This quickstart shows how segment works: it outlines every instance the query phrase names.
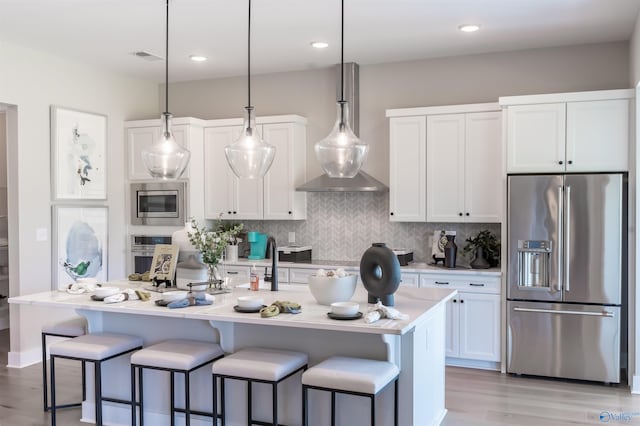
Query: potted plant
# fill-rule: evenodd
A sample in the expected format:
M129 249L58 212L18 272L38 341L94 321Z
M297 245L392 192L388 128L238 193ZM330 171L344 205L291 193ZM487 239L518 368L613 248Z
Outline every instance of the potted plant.
M463 254L468 257L473 257L470 266L475 269L484 269L498 266L500 261L500 241L490 230L482 230L474 237L470 237L465 240L467 244L463 249Z

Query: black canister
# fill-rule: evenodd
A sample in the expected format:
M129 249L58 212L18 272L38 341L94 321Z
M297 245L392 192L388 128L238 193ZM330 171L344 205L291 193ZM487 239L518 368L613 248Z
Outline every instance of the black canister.
M447 242L444 248L445 260L445 267L452 269L456 267L457 247L455 243L455 235L446 235Z

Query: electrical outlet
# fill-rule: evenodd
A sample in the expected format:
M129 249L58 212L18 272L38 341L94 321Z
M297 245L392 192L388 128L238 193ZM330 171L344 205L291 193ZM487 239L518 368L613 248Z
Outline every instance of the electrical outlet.
M47 228L38 228L36 231L36 241L40 242L45 241L47 241L48 237Z
M295 232L288 232L288 242L290 245L294 245L295 243Z

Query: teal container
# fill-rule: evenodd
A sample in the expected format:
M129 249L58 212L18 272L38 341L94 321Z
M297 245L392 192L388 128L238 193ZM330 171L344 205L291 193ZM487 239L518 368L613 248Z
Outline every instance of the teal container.
M267 242L267 234L262 233L253 231L249 231L247 234L247 238L250 245L250 253L248 259L252 260L256 260L265 259Z

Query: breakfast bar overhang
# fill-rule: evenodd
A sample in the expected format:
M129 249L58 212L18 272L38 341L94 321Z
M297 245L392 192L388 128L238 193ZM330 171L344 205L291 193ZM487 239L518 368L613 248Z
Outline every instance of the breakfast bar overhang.
M92 300L89 294L74 295L59 291L46 292L12 298L13 309L29 309L29 305L73 309L88 320L89 332L117 332L143 337L145 346L169 338L177 338L219 342L226 353L232 353L239 349L256 346L287 349L306 352L311 366L332 355L341 355L390 361L399 366L399 424L417 426L438 425L445 416L445 324L446 302L456 295L456 290L402 287L395 293L395 308L410 317L406 320L381 319L369 325L362 320L340 321L327 318L328 306L318 305L306 286L283 285L279 291L259 290L267 305L277 300L295 301L303 306L300 314L283 314L265 319L258 314L238 313L233 308L239 295L247 295L247 288L236 288L230 293L216 295L212 305L170 309L155 304L156 294L148 301L133 300L109 304ZM168 380L155 371L145 377L145 418L152 424L162 424L168 421ZM114 397L129 398L129 360L114 360L105 368L103 382L105 393ZM192 406L211 410L211 370L204 367L192 382L193 389L202 391L192 391ZM244 388L239 383L229 389L228 425L238 425L246 422ZM299 424L301 407L299 387L284 386L282 399L287 401L280 416L285 424ZM341 405L338 399L338 423L343 415L352 425L359 416L367 425L366 405L356 398ZM129 424L130 414L126 407L105 403L104 418L110 424ZM83 404L82 421L93 421L92 376L87 371L87 399ZM310 418L327 418L329 401L318 395L315 403L310 403ZM256 413L270 404L269 392L258 392L254 401ZM384 424L390 424L385 408L390 406L392 395L383 395L379 407ZM361 311L367 311L367 293L359 286L352 300L360 303ZM108 283L124 288L136 288L140 284L124 281ZM211 424L211 419L194 417L191 424Z

